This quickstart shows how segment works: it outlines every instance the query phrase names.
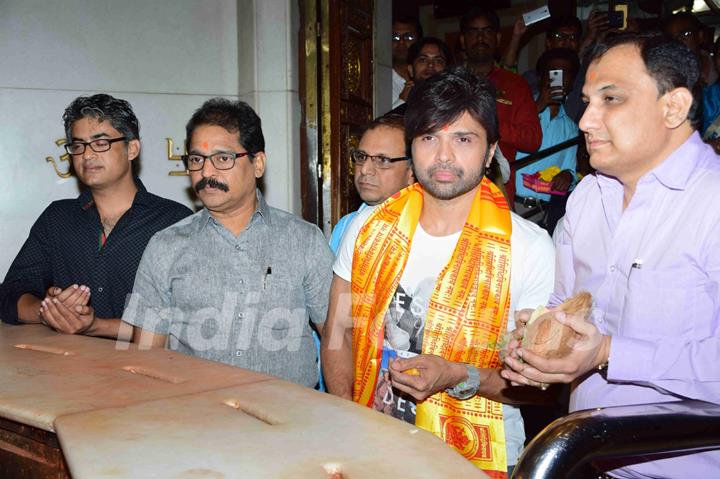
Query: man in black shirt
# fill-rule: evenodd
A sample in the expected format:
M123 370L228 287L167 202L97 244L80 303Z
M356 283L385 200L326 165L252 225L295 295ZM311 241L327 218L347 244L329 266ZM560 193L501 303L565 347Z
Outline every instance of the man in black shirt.
M63 115L67 141L65 147L72 158L73 170L86 189L78 198L55 201L41 215L31 229L30 234L11 266L0 289L0 318L7 323L42 323L61 333L129 339L132 332L126 327L121 330L121 318L127 295L131 292L137 267L147 243L154 233L191 214L188 208L178 203L148 193L140 180L134 175L140 151L139 123L128 102L104 94L88 97L79 97L70 104Z

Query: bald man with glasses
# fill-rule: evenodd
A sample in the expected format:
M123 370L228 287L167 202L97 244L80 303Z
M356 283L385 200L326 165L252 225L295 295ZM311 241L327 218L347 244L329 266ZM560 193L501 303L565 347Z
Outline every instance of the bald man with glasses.
M148 193L136 174L140 151L139 123L128 102L105 94L98 94L90 97L79 97L70 104L63 115L66 134L65 150L71 155L73 171L85 188L78 198L55 201L47 207L32 227L28 238L12 264L0 288L0 317L4 322L14 324L41 323L61 333L129 339L133 328L123 328L120 320L140 259L149 240L158 231L189 215L192 211L178 203Z
M351 159L354 165L354 183L359 195L363 202L359 209L346 215L340 219L333 230L330 241L330 247L336 254L345 232L355 215L367 207L379 204L397 192L413 183L414 179L410 158L406 154L404 132L403 115L390 112L376 119L368 125L361 138L358 148L351 151Z

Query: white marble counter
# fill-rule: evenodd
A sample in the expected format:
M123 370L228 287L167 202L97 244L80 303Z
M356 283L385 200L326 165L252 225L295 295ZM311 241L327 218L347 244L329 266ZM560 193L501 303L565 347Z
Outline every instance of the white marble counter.
M101 339L57 334L42 326L0 326L0 417L57 433L73 479L120 478L312 478L353 479L387 477L420 478L485 477L479 470L434 436L411 425L341 399L256 373L163 350L139 351L134 346Z

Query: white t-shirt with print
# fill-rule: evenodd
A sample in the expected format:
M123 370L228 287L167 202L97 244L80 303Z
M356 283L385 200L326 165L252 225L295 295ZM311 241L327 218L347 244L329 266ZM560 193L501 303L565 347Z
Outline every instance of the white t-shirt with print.
M414 235L406 266L398 288L385 315L385 341L383 347L382 369L387 370L387 359L394 357L410 357L420 353L427 305L437 277L451 257L461 232L439 238L429 235L419 224ZM554 249L548 234L536 225L512 213L511 252L510 310L508 330L514 329L514 310L533 308L546 304L553 287L554 275ZM375 407L392 416L414 423L415 419L415 405L410 397L394 392L385 381L385 376L382 370L375 401ZM355 241L360 229L375 208L371 207L358 214L348 228L339 249L333 269L335 274L349 282L351 278L352 259ZM525 437L522 417L518 408L503 404L508 465L515 465L524 445Z

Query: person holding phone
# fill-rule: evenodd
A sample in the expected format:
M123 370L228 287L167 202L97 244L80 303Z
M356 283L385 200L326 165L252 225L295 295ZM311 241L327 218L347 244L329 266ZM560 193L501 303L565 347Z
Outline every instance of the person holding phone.
M543 135L543 139L540 150L546 149L578 136L579 132L577 125L566 113L562 103L573 84L579 69L579 60L575 52L569 49L559 48L546 51L538 60L536 70L540 83L539 90L535 102ZM516 209L520 211L527 207L542 206L545 214L539 225L552 233L558 220L564 213L567 194L575 180L577 146L572 146L519 170L516 176ZM552 189L555 195L537 192L523 185L523 174L534 174L552 167L558 167L561 171L552 178ZM519 153L517 159L519 160L529 155Z
M578 52L583 33L582 24L576 16L555 16L550 18L546 32L545 51L560 48L566 48ZM503 67L513 72L517 71L518 56L522 38L527 30L522 17L519 17L514 27L512 35L501 61ZM539 78L535 69L530 69L522 74L530 87L533 95L537 95L539 90Z

